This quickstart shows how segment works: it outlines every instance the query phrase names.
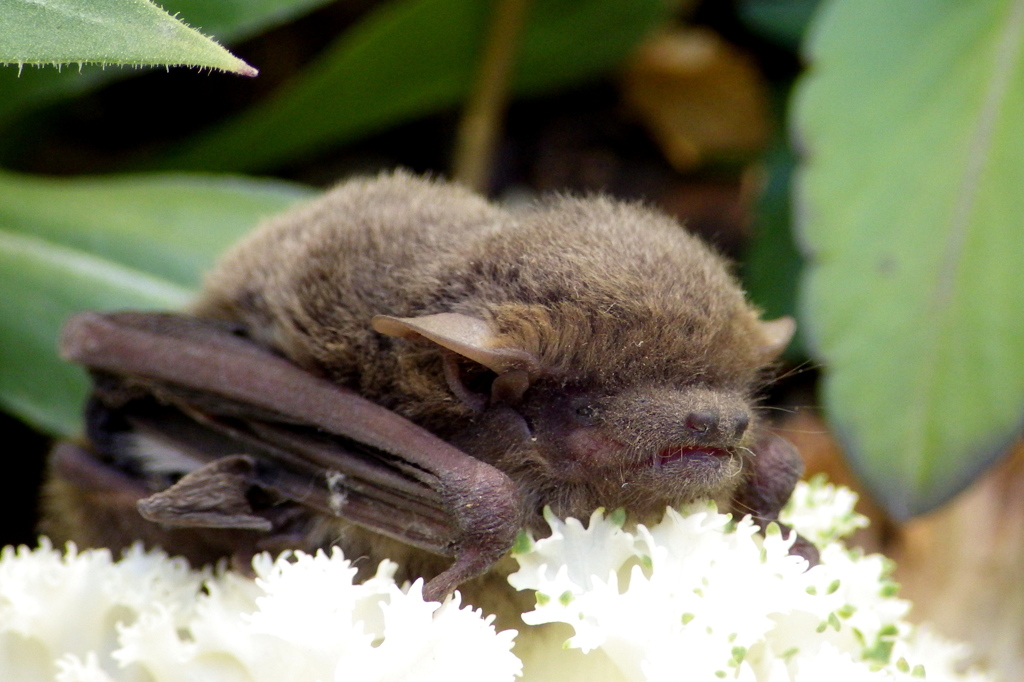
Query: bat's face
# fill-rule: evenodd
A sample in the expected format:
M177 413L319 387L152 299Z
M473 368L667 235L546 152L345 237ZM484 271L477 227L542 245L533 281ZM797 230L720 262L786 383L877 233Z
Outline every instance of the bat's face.
M651 335L645 325L629 325L624 314L615 319L613 331L557 357L545 352L573 334L547 308L532 316L519 309L515 322L501 319L487 323L467 315L445 314L406 319L376 318L377 329L409 340L399 341L397 351L420 359L439 354L440 362L421 362L418 384L431 379L442 386L434 394L448 397L432 401L448 407L429 421L431 429L461 449L503 470L522 490L528 524L542 528L541 509L549 505L558 516L587 517L595 508L624 508L637 520L658 518L667 506L709 498L728 506L748 469L757 429L751 394L765 362L792 333L792 323L759 323L741 306L716 324L703 324L701 336Z
M558 515L584 517L597 507L624 508L640 520L662 514L666 506L707 498L726 501L739 482L746 454L745 441L752 415L744 396L700 388L635 387L615 393L584 386L558 385L542 381L525 392L520 402L492 406L451 437L468 451L507 472L526 491L529 518L536 520L543 505L550 505Z

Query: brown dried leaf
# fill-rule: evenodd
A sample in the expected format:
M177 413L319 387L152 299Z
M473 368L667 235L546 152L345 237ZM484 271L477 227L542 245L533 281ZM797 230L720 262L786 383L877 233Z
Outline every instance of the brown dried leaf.
M762 150L770 132L766 88L759 72L751 59L707 28L686 28L657 36L641 45L629 62L621 84L623 97L655 137L667 159L679 170L691 169L710 156L747 156Z
M1019 443L1011 455L939 511L904 523L897 545L889 553L897 562L896 578L902 585L902 594L915 603L911 616L916 621L932 623L939 632L947 637L970 642L979 661L1006 680L1024 680L1024 552L1024 443Z

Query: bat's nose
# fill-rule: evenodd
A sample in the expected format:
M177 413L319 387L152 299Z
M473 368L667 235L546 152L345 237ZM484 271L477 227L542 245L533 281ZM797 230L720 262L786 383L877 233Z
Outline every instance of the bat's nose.
M604 420L620 442L629 443L639 451L645 451L670 447L704 447L728 449L739 445L756 419L745 396L737 392L698 386L681 388L640 387L602 403Z
M684 418L684 425L694 440L700 443L707 443L718 442L724 438L737 440L742 437L749 425L750 417L746 410L738 409L714 409L710 408L691 412Z

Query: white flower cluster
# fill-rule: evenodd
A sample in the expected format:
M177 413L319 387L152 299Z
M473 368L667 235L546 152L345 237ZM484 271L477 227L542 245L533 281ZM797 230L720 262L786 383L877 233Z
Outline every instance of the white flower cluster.
M624 531L622 515L594 513L586 529L578 521L549 518L553 535L537 541L522 537L515 555L521 568L508 579L516 588L536 590L537 608L523 616L527 624L566 623L576 632L564 645L558 630L532 628L520 651L528 670L563 680L741 680L745 681L892 680L987 680L979 673L957 673L956 665L966 652L906 623L907 602L897 599L882 556L860 556L836 540L865 522L852 511L854 495L818 481L800 485L783 519L821 547L823 563L811 569L787 552L790 543L776 530L762 537L748 519L736 522L706 506L668 515L656 527ZM255 558L255 580L229 572L193 571L181 560L135 548L115 563L107 551L57 552L44 539L37 550L5 548L0 556L0 680L7 682L177 682L187 680L234 681L447 680L512 680L523 667L511 650L514 631L496 633L490 618L461 604L457 595L442 606L422 600L420 582L400 589L392 579L396 565L384 561L373 580L353 585L355 571L341 553Z
M185 561L134 548L116 563L105 550L58 553L44 539L39 550L5 548L0 558L0 680L7 682L114 682L181 682L187 680L251 682L371 680L413 680L446 681L511 680L522 666L510 650L514 632L495 633L490 619L452 599L442 606L422 600L420 580L402 591L392 578L396 565L384 561L374 578L362 584L352 584L356 572L340 553L284 556L273 562L266 554L254 560L256 581L235 574L192 571Z
M784 537L775 524L762 537L748 517L738 522L704 504L679 513L670 510L659 526L626 532L620 516L594 513L585 529L579 521L548 518L552 536L522 545L526 551L516 556L521 568L508 579L516 588L537 590L537 609L522 616L527 624L566 623L576 632L565 645L585 651L600 649L619 670L608 680L739 680L745 682L805 682L861 680L989 680L978 672L959 673L956 665L967 652L903 621L910 604L896 597L896 585L888 580L889 562L879 555L865 556L838 543L836 539L867 523L852 510L856 495L819 479L799 486L782 518L820 546L822 563L808 570L806 561L787 552L795 536Z

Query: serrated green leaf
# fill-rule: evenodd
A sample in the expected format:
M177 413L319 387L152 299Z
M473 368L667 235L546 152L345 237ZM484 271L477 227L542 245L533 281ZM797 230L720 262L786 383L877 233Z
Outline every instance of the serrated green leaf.
M166 0L161 4L168 12L184 18L198 29L226 43L240 40L287 21L327 2L328 0L220 0L216 2L199 2L195 0ZM36 68L20 70L16 68L0 68L0 125L5 126L18 116L39 107L87 92L121 78L135 74L133 70L109 69L87 65L83 68L62 69Z
M45 65L95 63L107 65L181 65L211 68L251 76L257 71L232 55L216 43L168 14L148 0L91 0L84 2L73 0L0 0L0 13L4 26L0 36L0 63Z
M262 169L322 150L325 144L339 144L398 123L451 107L464 99L474 75L479 45L484 35L491 4L474 0L400 0L384 5L346 34L300 77L260 105L190 141L175 146L175 150L159 162L162 167L232 170ZM533 94L592 77L617 65L640 39L669 16L670 4L662 0L535 0L523 39L514 90L521 94Z
M276 213L310 192L284 183L201 176L159 176L104 179L47 180L5 173L0 174L0 406L35 426L58 436L77 432L86 385L85 372L58 360L56 350L58 330L68 316L83 309L177 308L186 303L202 274L223 249L265 216Z
M170 14L183 19L198 30L226 44L241 40L274 26L282 24L330 1L328 0L219 0L212 2L205 0L162 0L161 7ZM117 79L133 75L134 70L104 68L87 65L81 69L32 68L20 70L16 68L0 68L0 126L6 126L16 117L36 108L95 89Z
M1024 409L1024 286L1019 258L1024 251L1024 194L1020 187L1024 140L1024 0L930 1L836 0L824 6L809 43L810 74L799 89L794 120L808 157L799 177L799 224L812 264L803 286L804 329L816 354L828 364L823 401L855 467L874 496L898 519L922 513L946 501L995 460L1019 430Z

